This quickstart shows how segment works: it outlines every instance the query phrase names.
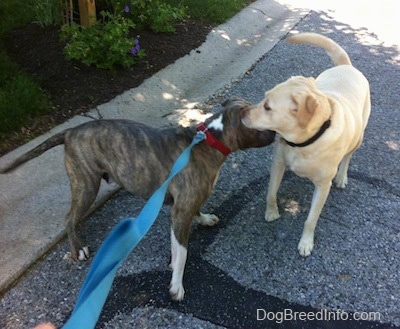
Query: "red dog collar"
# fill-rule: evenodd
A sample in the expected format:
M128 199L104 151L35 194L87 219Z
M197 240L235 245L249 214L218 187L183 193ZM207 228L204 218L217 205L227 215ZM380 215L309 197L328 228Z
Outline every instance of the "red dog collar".
M208 145L216 149L222 153L223 155L228 156L231 152L231 150L226 146L219 141L208 129L203 122L197 125L197 130L200 131L204 132L206 136L205 140Z

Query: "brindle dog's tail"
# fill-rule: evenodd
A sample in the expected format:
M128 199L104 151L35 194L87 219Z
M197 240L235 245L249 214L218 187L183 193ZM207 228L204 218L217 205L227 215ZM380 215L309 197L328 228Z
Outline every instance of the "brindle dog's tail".
M66 130L56 134L26 153L17 158L12 162L5 167L0 169L0 174L4 174L9 172L13 170L22 164L40 155L46 151L54 147L59 145L64 144Z
M346 51L338 44L329 38L319 34L315 33L301 33L294 35L290 36L287 40L291 43L302 44L308 44L320 47L324 49L329 55L336 66L341 65L352 65L349 57Z

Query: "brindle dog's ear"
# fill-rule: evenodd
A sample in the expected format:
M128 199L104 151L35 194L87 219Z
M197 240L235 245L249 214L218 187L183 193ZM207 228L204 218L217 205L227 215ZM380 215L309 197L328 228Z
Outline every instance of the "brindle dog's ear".
M237 129L239 127L240 121L240 112L243 110L240 108L233 111L232 110L231 121L231 127L235 129Z
M225 109L227 111L230 122L232 128L236 129L239 127L241 120L241 113L251 104L246 101L238 97L234 96L224 101L222 105Z

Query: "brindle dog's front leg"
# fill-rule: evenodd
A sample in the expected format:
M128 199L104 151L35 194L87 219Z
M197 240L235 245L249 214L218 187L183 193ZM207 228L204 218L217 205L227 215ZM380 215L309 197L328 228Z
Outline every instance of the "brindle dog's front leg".
M171 279L169 292L173 300L178 301L183 300L185 292L183 285L183 278L184 270L187 258L187 249L189 237L189 233L193 214L187 215L179 214L181 217L177 217L180 211L175 211L173 207L171 210L172 221L171 236L171 257L172 279Z
M178 241L175 236L174 230L171 228L171 260L172 276L169 288L169 292L171 297L174 301L179 301L183 300L185 292L182 281L183 279L184 270L187 258L187 246L181 245Z

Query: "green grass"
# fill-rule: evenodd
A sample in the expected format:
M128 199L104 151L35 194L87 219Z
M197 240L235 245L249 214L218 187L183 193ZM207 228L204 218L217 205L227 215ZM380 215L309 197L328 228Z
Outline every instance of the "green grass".
M26 3L30 3L33 1L19 0L0 0L0 35L12 29L26 25L34 20L34 14L31 7Z
M7 55L1 42L1 38L9 31L16 28L24 26L32 22L45 23L51 21L51 12L41 10L45 5L59 0L1 0L0 3L0 143L8 134L18 132L21 127L31 118L51 110L52 105L43 93L39 86L22 73L16 64L12 62ZM223 23L253 1L248 0L165 0L166 3L176 6L182 4L187 7L187 12L191 18L199 20L212 25L217 25ZM100 4L104 0L98 0Z
M20 71L17 65L10 60L4 50L0 50L0 141L5 138L7 134L17 131L29 117L47 112L52 108L50 103L45 96L39 86L35 83L27 76Z
M0 141L10 133L18 130L28 118L41 113L49 111L51 107L50 103L45 96L38 85L20 71L17 65L10 60L0 42ZM34 16L30 6L27 5L27 1L23 0L0 0L0 38L10 30L27 25L34 20Z
M232 17L246 6L255 1L247 0L179 0L165 0L165 2L175 6L182 4L187 7L188 11L187 12L191 18L199 20L208 23L212 25L217 25L221 24L225 22Z

